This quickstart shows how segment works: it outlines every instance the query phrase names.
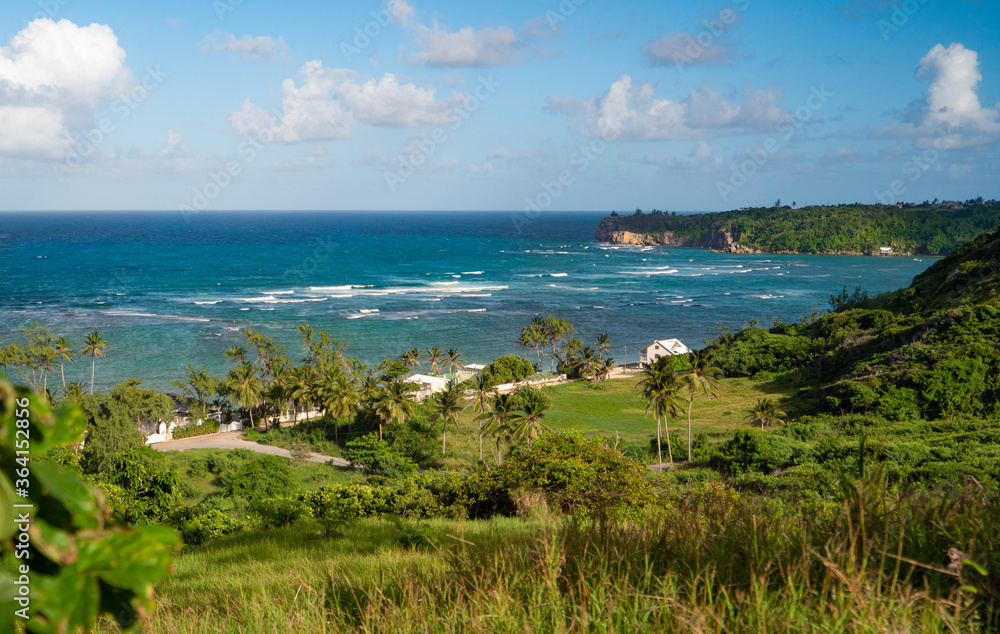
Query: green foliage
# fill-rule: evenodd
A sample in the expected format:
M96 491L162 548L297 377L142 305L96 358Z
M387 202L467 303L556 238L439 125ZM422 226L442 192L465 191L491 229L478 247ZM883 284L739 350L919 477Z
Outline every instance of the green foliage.
M90 474L106 471L110 466L112 458L118 452L142 447L144 442L138 423L145 421L173 421L173 403L167 395L151 390L139 388L140 382L134 379L116 385L109 393L83 399L81 404L88 415L88 433L82 453L85 471Z
M150 448L146 447L137 450L131 449L116 453L110 459L108 468L97 476L97 483L102 486L111 485L108 489L108 498L114 498L114 520L129 524L153 524L163 522L180 499L180 484L177 474L163 463L163 456Z
M200 506L183 506L174 510L169 517L168 524L180 532L185 543L189 545L199 545L222 536L243 530L245 526L243 522L228 515L217 509L199 505Z
M324 527L328 536L348 521L360 518L377 516L394 510L394 493L390 487L357 484L328 485L314 491L300 492L296 498L307 504L313 517Z
M310 514L310 508L303 500L295 498L279 497L254 501L250 507L252 513L256 516L261 527L266 529L271 528L289 526L301 518Z
M343 453L344 458L362 469L367 476L379 476L387 478L393 478L408 475L415 472L417 466L410 459L375 434L368 434L347 442Z
M740 430L729 440L719 446L710 458L710 465L720 472L731 475L749 472L768 474L781 467L790 465L797 446L793 441L757 430Z
M165 527L107 528L102 496L59 463L37 460L56 447L81 442L85 423L79 409L71 405L53 414L40 397L0 381L0 545L0 607L10 623L18 609L27 620L26 631L41 632L91 630L99 615L108 614L123 628L135 628L141 618L153 609L153 584L167 576L172 553L179 543L177 533ZM30 504L30 531L22 533L13 511L15 503ZM19 587L25 587L22 579L30 579L30 606L17 601ZM19 535L30 536L27 550L15 550L15 543L24 544ZM15 497L15 487L28 490L28 497ZM27 558L17 557L14 552L27 553ZM19 456L15 450L28 451Z
M549 507L568 513L634 512L645 507L652 499L651 488L644 478L644 467L616 450L605 448L603 439L585 439L580 435L554 434L537 439L529 451L515 454L500 467L490 471L480 470L469 476L465 486L472 517L486 517L496 514L509 515L514 513L513 495L519 491L537 491L544 494Z
M199 425L194 423L181 427L176 427L172 433L174 439L178 439L218 433L219 429L218 423L213 420L209 420Z
M291 494L295 487L288 459L278 456L258 454L245 450L232 450L228 459L230 463L218 468L220 483L228 496L241 497L251 502Z
M725 246L721 236L727 233L740 245L768 252L825 253L850 252L860 253L877 252L881 246L890 246L898 251L942 256L984 232L995 231L1000 221L1000 205L992 204L970 204L959 210L948 210L926 206L900 208L890 205L867 205L811 206L800 208L757 208L726 212L672 216L651 214L605 218L601 224L601 231L627 231L643 234L673 233L675 239L692 246L719 248Z
M534 366L524 358L513 355L505 355L495 359L481 371L483 375L492 385L497 385L521 381L534 374L535 370Z

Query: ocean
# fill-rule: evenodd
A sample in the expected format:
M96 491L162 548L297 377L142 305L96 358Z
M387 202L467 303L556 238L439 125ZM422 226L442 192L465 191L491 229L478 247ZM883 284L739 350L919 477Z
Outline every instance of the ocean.
M347 344L348 354L371 364L415 346L459 349L467 363L487 363L500 354L522 352L514 340L534 315L556 314L574 323L583 342L592 343L602 331L611 335L616 362L637 362L639 350L656 339L677 338L693 348L715 335L717 325L741 326L754 319L767 326L778 316L789 322L827 307L830 295L859 286L872 292L902 288L933 262L933 258L822 256L727 255L692 248L620 247L593 241L602 213L545 213L533 221L509 212L308 212L205 212L188 218L177 212L89 213L0 213L0 344L17 337L16 330L35 320L78 343L85 334L97 329L109 343L108 357L97 361L98 390L133 376L161 391L183 376L187 361L222 376L231 366L222 353L242 340L238 331L249 326L272 336L297 361L303 353L296 327L305 322ZM90 382L90 363L80 359L66 367L67 380Z

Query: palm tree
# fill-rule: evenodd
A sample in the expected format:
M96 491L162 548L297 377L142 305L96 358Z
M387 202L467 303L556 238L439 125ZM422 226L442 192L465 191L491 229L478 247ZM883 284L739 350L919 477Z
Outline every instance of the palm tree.
M597 352L590 346L586 346L581 352L577 362L582 376L587 379L589 385L593 386L598 380L598 369L600 362L600 358Z
M496 438L496 461L498 466L502 463L501 448L501 441L510 439L512 431L511 422L514 412L518 406L518 398L512 394L501 394L495 392L489 403L489 409L481 413L477 418L481 425L480 429L486 431Z
M692 446L692 436L691 413L696 392L713 398L718 395L720 384L714 377L722 373L720 368L712 366L713 356L711 352L703 350L690 352L686 361L686 367L681 378L689 394L689 400L687 412L688 428L688 462L691 462Z
M449 424L457 429L457 425L459 417L467 407L461 405L462 395L462 390L455 381L449 385L446 389L432 396L433 412L431 420L442 420L442 456L446 451L446 432Z
M456 367L460 368L464 368L464 361L461 357L461 354L456 349L452 348L445 353L444 365L449 368L449 370L452 374L456 374Z
M405 423L406 416L411 415L414 410L414 404L407 390L401 382L393 381L377 395L375 402L375 412L380 421L379 426L379 432L380 440L383 436L383 423L387 424L394 422L401 425Z
M751 409L749 415L745 418L750 424L755 425L759 422L762 432L765 425L769 426L774 423L778 423L784 425L785 421L781 417L786 415L786 413L778 409L775 403L769 398L758 399L755 406Z
M92 356L92 378L90 392L92 395L94 390L95 368L96 358L99 356L105 356L108 345L99 332L96 331L86 336L82 342L84 345L79 349L77 355L83 357L88 356Z
M292 395L292 399L297 403L301 403L305 406L306 422L306 427L309 428L309 413L315 396L314 392L315 388L315 372L313 367L306 365L294 369L292 380L293 384ZM297 425L297 412L296 410L295 422Z
M412 370L420 366L421 355L418 348L415 347L409 350L404 351L400 358L401 362Z
M69 382L64 389L64 398L73 401L79 401L84 393L84 385L78 382Z
M603 356L611 349L611 342L610 337L607 333L603 333L599 335L597 342L598 350L600 355Z
M555 371L558 356L556 351L557 345L576 330L574 326L564 318L558 318L551 315L540 321L541 322L545 338L551 349L550 358L551 356L552 371Z
M673 466L672 454L667 417L676 418L681 401L677 395L678 391L683 387L674 374L672 360L668 357L661 357L643 370L643 377L638 384L640 390L640 397L647 403L646 416L652 409L657 425L657 444L658 468L662 471L662 449L661 420L666 428L669 466Z
M483 422L479 417L486 412L489 407L490 401L490 396L493 390L493 386L491 381L480 372L473 381L472 393L470 399L470 404L474 406L477 414L477 420L480 420L479 433L479 443L480 461L483 461L483 433L484 431Z
M615 362L613 358L609 356L601 361L598 368L598 372L602 380L610 380L611 376L611 372L615 369Z
M60 361L60 368L63 388L65 392L66 386L64 371L64 364L66 360L72 363L73 355L72 347L74 343L61 335L55 342L56 359Z
M231 370L225 380L226 387L236 404L247 411L250 417L251 427L255 427L253 419L253 409L261 403L264 389L260 379L253 367L247 363L242 363Z
M436 346L433 348L428 348L426 357L429 365L429 371L435 374L439 374L439 369L438 365L442 360L442 356L443 354L440 347Z
M335 442L339 442L338 434L339 420L340 416L349 416L354 410L358 404L360 396L352 381L345 375L339 374L334 381L327 386L326 397L328 411L334 416L335 428Z
M534 440L544 433L551 433L550 429L543 423L544 413L550 405L547 399L537 390L523 392L519 397L521 414L514 417L511 423L512 430L510 435L513 440L527 440L529 450Z

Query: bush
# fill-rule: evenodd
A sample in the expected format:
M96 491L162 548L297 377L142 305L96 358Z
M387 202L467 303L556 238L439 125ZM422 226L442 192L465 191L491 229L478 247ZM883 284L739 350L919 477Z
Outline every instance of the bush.
M265 529L289 526L299 519L310 514L310 507L302 499L278 497L265 500L258 500L251 504L251 511L257 516L260 526Z
M524 491L539 491L543 493L550 508L568 513L598 513L606 511L629 513L642 509L652 500L652 488L644 477L644 467L617 451L604 448L602 439L584 439L581 435L558 434L542 437L535 441L530 451L513 456L499 468L491 471L478 471L466 481L470 512L474 517L487 517L493 514L513 515L516 511L515 494Z
M366 476L378 476L386 478L392 478L410 475L416 471L416 466L413 462L375 434L366 434L347 443L343 453L345 459L362 469Z
M505 355L496 359L490 364L483 369L482 374L489 380L491 384L496 385L521 381L535 373L535 368L532 363L521 357L514 355Z
M216 538L242 530L244 527L244 523L214 508L209 508L199 505L197 506L185 506L175 510L171 513L168 523L182 534L185 543L191 545L199 545Z
M728 475L736 475L748 472L768 474L781 467L788 465L793 454L793 450L788 441L780 437L755 430L739 430L732 439L720 445L710 458L710 467Z
M344 523L355 519L378 516L384 513L394 511L395 496L393 491L387 487L358 484L328 485L314 491L300 492L296 497L309 507L312 515L325 529L327 536Z
M162 455L147 447L138 450L132 449L116 453L110 458L109 469L98 476L98 484L105 488L112 511L112 517L121 522L131 524L154 524L162 522L179 502L181 495L181 485L175 470L166 466Z
M219 429L219 424L213 420L208 420L199 425L194 423L181 427L176 427L172 433L174 439L178 439L218 433Z
M279 456L257 454L247 451L250 456L239 455L233 464L220 472L220 482L228 495L242 497L251 502L288 494L295 489L293 476L287 459ZM231 455L241 450L234 450Z

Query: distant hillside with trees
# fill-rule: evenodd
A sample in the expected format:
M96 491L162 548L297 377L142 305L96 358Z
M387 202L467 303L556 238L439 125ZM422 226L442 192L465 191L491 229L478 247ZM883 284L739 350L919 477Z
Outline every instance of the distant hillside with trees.
M796 208L778 203L774 207L748 208L726 212L684 215L656 210L648 213L638 209L629 215L614 213L602 221L595 237L600 241L623 244L702 247L736 253L799 253L858 254L879 253L882 247L889 247L898 254L944 255L982 234L994 231L1000 226L1000 201L977 199L964 202L935 200L901 206L850 204Z

